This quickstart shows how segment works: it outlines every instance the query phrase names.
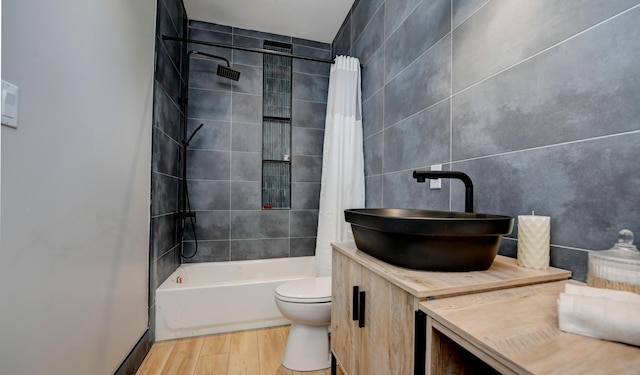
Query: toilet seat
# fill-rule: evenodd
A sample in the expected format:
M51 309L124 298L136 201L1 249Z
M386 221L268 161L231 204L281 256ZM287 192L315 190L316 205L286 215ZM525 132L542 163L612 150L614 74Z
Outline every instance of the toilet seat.
M284 283L277 287L276 292L276 298L284 302L301 303L326 303L331 302L331 276L322 277L299 280Z

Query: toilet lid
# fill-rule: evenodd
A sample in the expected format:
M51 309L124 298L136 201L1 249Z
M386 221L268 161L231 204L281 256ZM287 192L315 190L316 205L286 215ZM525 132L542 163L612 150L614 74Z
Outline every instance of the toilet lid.
M282 301L304 303L312 303L331 302L331 276L326 277L312 278L292 281L284 283L277 287L276 292L276 297Z

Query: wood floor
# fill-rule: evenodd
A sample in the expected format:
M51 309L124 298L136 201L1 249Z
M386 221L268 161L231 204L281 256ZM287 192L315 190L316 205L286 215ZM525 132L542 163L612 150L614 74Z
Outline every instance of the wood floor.
M286 341L289 331L289 326L277 327L182 339L158 342L154 344L138 371L137 375L274 375L330 375L330 369L310 372L299 372L288 370L281 365ZM343 375L339 369L338 374Z

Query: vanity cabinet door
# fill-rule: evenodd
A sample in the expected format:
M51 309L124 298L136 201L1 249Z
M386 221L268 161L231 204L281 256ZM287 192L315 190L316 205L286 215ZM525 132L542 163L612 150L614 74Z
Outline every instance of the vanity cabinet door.
M415 297L401 289L374 273L364 269L362 273L362 285L366 295L365 320L362 335L360 374L399 375L414 375L414 315L419 303Z
M333 250L332 263L332 295L331 318L331 345L332 351L342 367L344 373L348 375L357 375L361 373L359 366L360 361L361 329L358 324L358 320L354 320L354 286L360 287L362 279L362 266L340 253Z
M331 349L347 375L414 375L414 316L418 306L418 299L339 252L334 251L332 261L333 272L332 287L331 336Z

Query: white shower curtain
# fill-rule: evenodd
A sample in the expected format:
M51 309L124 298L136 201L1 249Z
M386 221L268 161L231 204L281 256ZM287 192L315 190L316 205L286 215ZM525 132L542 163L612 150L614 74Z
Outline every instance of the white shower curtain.
M331 68L329 83L324 141L320 199L316 251L316 264L317 276L331 276L331 242L343 241L353 239L350 226L344 219L344 210L350 208L363 208L365 203L363 140L361 105L361 81L359 59L351 57L338 56Z

